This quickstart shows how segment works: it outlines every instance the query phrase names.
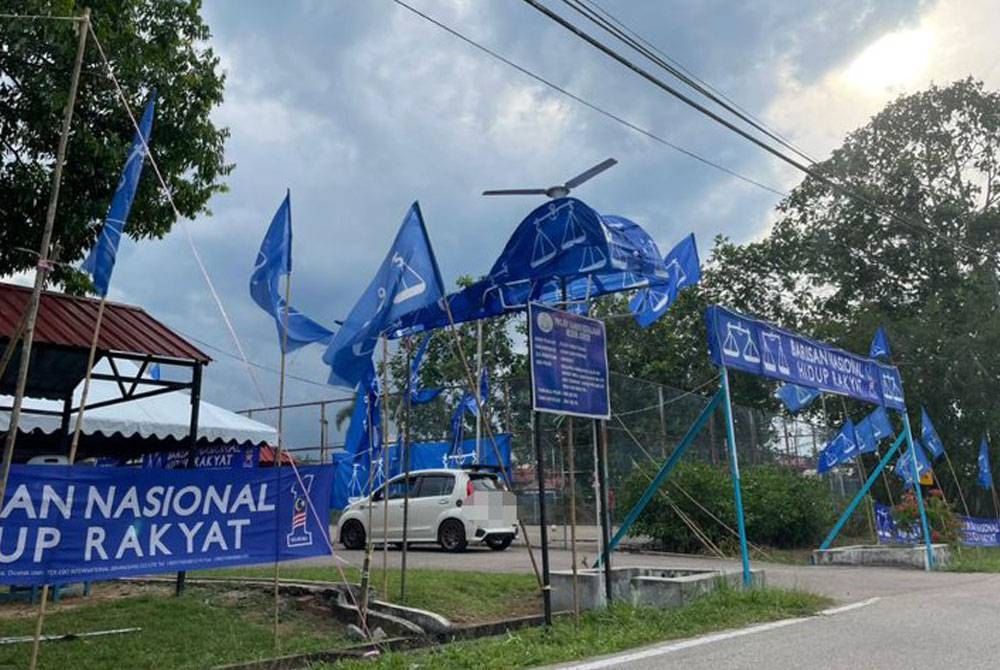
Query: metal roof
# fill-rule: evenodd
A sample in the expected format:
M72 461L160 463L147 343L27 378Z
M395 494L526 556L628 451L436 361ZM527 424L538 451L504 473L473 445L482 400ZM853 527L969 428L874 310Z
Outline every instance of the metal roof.
M207 355L139 307L110 302L106 304L97 348L101 352L113 351L180 359L206 364L211 360ZM99 300L47 291L42 294L34 336L34 344L89 350L97 317ZM15 332L30 299L31 288L0 283L0 339L8 340Z

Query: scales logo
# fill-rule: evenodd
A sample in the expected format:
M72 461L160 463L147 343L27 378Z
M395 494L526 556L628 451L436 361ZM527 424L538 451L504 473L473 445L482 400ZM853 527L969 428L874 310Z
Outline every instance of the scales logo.
M540 312L535 320L540 331L544 333L549 333L553 330L554 324L551 315L546 312Z
M299 490L299 484L293 484L290 491L293 499L291 514L291 531L286 537L286 547L293 548L311 546L313 542L312 533L307 530L307 508L309 504L308 496L312 486L314 476L310 474L301 477L300 482L303 490Z

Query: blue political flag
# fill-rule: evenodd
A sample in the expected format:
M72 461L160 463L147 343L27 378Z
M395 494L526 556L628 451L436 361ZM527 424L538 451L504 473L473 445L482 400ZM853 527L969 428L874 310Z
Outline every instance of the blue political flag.
M944 446L933 425L926 411L922 405L921 410L921 435L924 445L931 454L934 459L941 457L945 453Z
M895 474L900 477L903 481L905 489L913 487L913 470L911 458L909 450L905 452L901 453L894 467ZM917 467L918 479L922 479L931 472L932 467L922 446L919 440L914 439L913 444L915 451L918 468Z
M354 388L362 379L371 362L372 354L379 336L385 332L389 325L407 313L435 304L444 294L443 285L418 204L414 203L408 211L389 251L372 281L355 305L323 355L323 361L330 366L329 384Z
M381 396L378 381L373 366L356 392L355 405L345 438L345 451L351 454L358 454L365 452L377 450L381 440L380 428L381 424Z
M663 259L668 278L664 281L651 281L647 287L640 290L630 301L629 305L636 321L641 328L647 328L663 315L675 301L682 288L696 284L701 278L700 264L694 234L690 234L674 247Z
M156 363L149 367L149 374L151 379L159 381L161 378L161 369L160 364Z
M292 236L290 192L285 197L275 214L261 243L249 284L250 294L255 303L274 318L280 343L286 343L285 352L293 351L307 344L328 341L334 335L331 331L304 315L291 306L287 306L287 338L285 334L286 312L285 299L280 290L280 277L290 275L292 268Z
M441 394L444 388L420 388L419 373L423 358L425 356L431 337L430 333L423 338L411 363L409 383L410 397L410 402L414 405L425 404L434 400Z
M121 236L125 227L138 185L143 167L151 132L157 93L153 90L141 119L104 223L97 240L82 265L82 270L91 275L96 293L102 297L106 296L114 266Z
M774 394L777 399L781 400L788 411L794 414L806 408L814 401L821 396L821 392L817 389L790 383L786 383L777 388Z
M861 454L877 452L878 442L872 428L871 418L869 415L856 424L855 428L856 442L858 446L858 453Z
M988 490L993 488L993 482L991 465L988 448L988 441L984 435L981 441L977 462L978 462L978 471L977 482L980 487Z
M858 446L856 441L855 426L852 420L848 419L837 434L830 441L819 454L817 464L817 473L822 474L836 466L853 458L858 455Z
M474 394L467 389L454 409L451 420L452 443L457 449L464 438L464 425L463 421L465 413L467 412L478 418L480 414L479 405ZM488 370L484 367L480 373L479 388L480 403L485 404L489 396Z
M870 348L869 357L874 358L890 359L892 355L887 336L883 327L879 326L873 338Z
M394 338L449 325L506 314L527 308L529 302L548 304L572 302L571 312L584 312L591 298L619 291L643 288L654 282L668 282L671 278L664 265L664 260L652 238L636 223L624 217L600 214L581 201L571 198L560 198L548 202L533 210L517 227L486 277L434 304L406 315L392 324L388 334Z
M884 407L879 406L868 415L868 418L873 434L876 440L880 441L893 436L893 430L887 413Z

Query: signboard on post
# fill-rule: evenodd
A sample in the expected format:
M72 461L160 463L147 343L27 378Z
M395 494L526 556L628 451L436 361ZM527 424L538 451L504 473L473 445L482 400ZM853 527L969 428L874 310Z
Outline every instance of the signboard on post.
M906 411L900 375L896 368L801 336L719 306L710 306L706 313L710 354L713 362L717 365L853 398L897 410Z
M529 306L529 347L532 382L533 411L553 413L597 419L610 419L609 378L605 327L602 321L577 315L531 302Z

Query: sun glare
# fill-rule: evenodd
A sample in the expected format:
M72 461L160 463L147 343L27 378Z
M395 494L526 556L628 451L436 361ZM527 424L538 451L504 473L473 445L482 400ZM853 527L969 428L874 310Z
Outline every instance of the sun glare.
M880 95L888 93L898 93L916 83L925 72L929 63L932 38L930 31L922 29L893 32L885 35L869 46L856 57L846 70L846 79L853 85L872 95Z

